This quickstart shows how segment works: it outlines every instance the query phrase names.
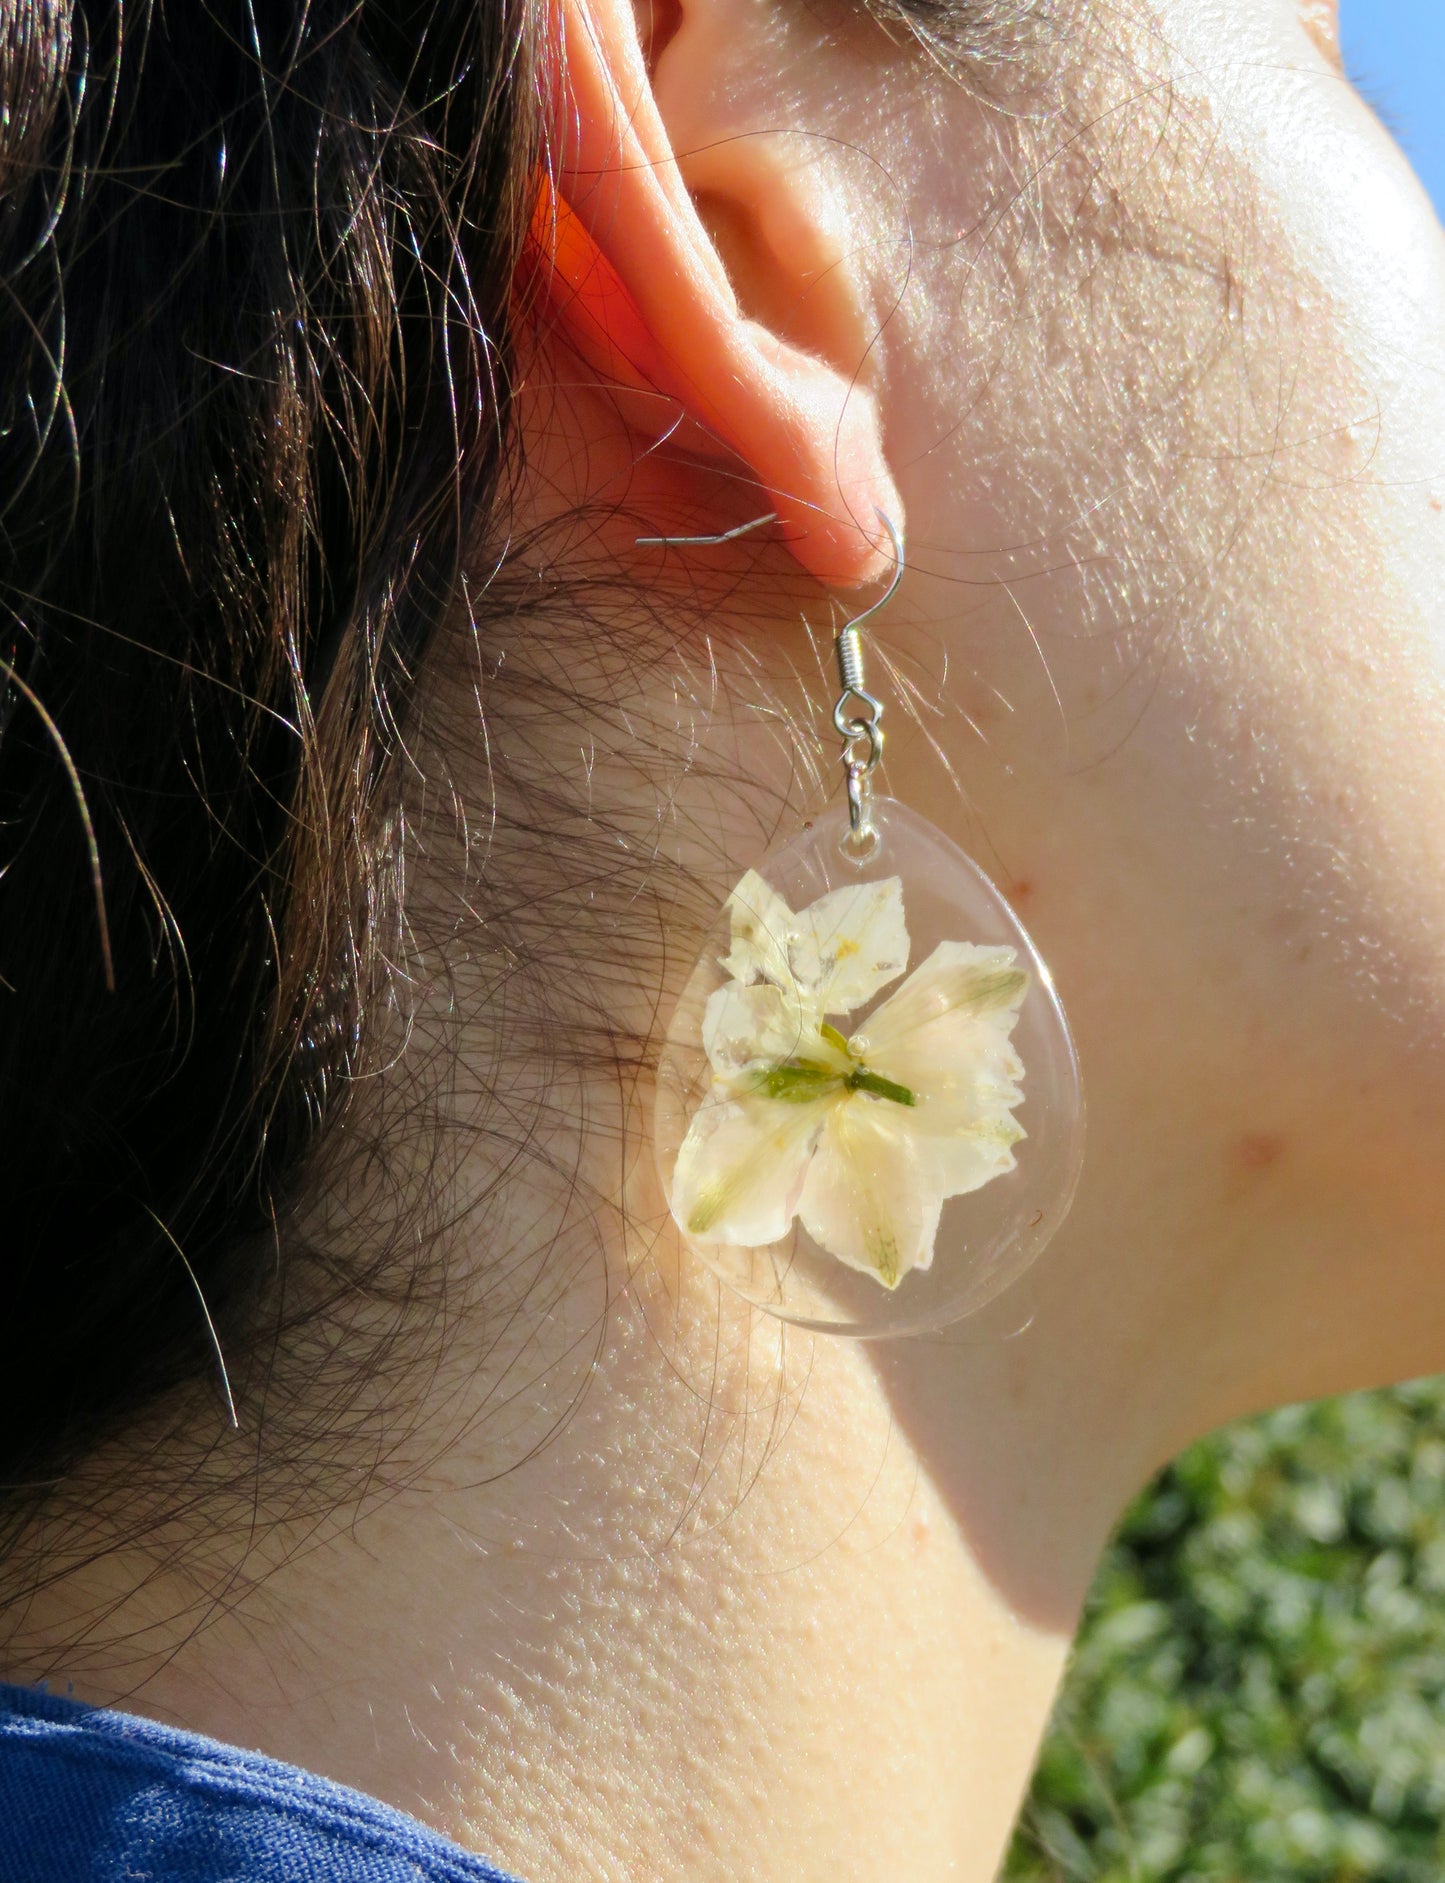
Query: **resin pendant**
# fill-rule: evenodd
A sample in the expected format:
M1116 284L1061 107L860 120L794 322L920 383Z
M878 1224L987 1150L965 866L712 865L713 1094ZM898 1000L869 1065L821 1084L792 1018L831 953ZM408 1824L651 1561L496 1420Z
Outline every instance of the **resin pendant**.
M843 811L826 815L747 873L733 892L669 1027L659 1071L655 1141L663 1192L687 1246L727 1285L769 1313L822 1330L886 1336L940 1327L975 1311L1011 1283L1039 1254L1067 1215L1082 1159L1083 1105L1075 1050L1047 969L1005 899L969 858L928 821L892 799L871 801L869 839L859 846Z

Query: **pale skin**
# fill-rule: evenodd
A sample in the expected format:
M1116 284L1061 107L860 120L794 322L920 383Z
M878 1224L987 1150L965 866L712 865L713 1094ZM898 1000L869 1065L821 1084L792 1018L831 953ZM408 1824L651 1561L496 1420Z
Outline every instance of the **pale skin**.
M415 1419L428 1470L317 1532L266 1531L218 1615L215 1564L180 1575L125 1542L41 1597L7 1669L267 1751L377 1793L529 1879L985 1879L998 1867L1100 1550L1126 1499L1181 1446L1236 1414L1445 1368L1445 619L1445 238L1389 137L1337 73L1330 9L1307 0L1173 0L1152 23L1086 11L1048 58L1044 91L993 106L866 29L829 26L792 0L687 0L649 78L632 12L575 0L567 15L576 125L558 182L642 312L625 394L606 338L565 303L526 400L531 514L623 501L613 546L663 610L707 582L724 686L688 734L713 758L666 782L678 849L721 899L759 853L757 799L721 777L740 757L772 805L818 806L756 701L813 674L789 568L846 589L886 570L874 505L906 523L910 574L878 638L938 712L892 719L888 788L945 826L1010 893L1052 967L1077 1036L1089 1101L1089 1153L1073 1217L1035 1269L979 1317L936 1337L873 1345L799 1337L727 1304L676 1253L642 1147L647 1079L579 1071L552 1094L561 1176L506 1187L455 1251L496 1305L492 1253L525 1240L569 1256L513 1321L464 1322ZM682 667L653 645L588 736L612 826L647 845L668 760ZM667 953L639 948L606 995L620 1028L643 1032L696 953L700 898ZM454 963L465 1091L496 1076L482 949ZM670 560L631 547L645 529L721 529L775 509L782 533ZM600 875L563 889L535 921L600 934L635 886ZM455 1175L462 1197L491 1183L497 1159L479 1135ZM434 685L461 725L473 676L461 660ZM564 774L578 740L541 730L533 747ZM456 742L450 767L481 799L483 766Z

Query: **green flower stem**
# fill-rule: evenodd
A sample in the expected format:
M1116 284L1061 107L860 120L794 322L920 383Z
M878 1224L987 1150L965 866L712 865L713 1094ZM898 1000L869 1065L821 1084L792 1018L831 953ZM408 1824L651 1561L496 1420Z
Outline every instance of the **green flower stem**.
M851 1072L845 1075L816 1060L797 1058L755 1071L750 1080L752 1094L773 1100L797 1104L815 1103L838 1091L859 1091L909 1107L917 1106L917 1097L910 1089L875 1072L855 1061Z
M848 1090L863 1091L905 1106L916 1106L917 1098L909 1088L888 1079L859 1065L843 1083Z

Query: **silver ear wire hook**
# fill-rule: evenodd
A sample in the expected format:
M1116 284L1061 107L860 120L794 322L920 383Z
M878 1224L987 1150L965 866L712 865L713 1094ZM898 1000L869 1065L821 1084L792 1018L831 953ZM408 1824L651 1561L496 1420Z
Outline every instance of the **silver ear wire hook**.
M865 689L861 624L881 610L895 594L905 571L904 543L891 520L881 510L876 513L889 538L895 557L894 573L884 593L867 608L847 621L836 637L835 648L842 691L833 711L833 723L843 741L842 761L845 772L851 842L856 849L869 847L874 836L871 812L871 776L884 754L883 703ZM858 740L867 738L867 757L858 757L854 749Z
M771 512L723 532L685 536L641 536L635 539L635 546L715 546L727 543L777 520L777 513Z
M842 691L833 710L833 723L843 741L842 763L845 771L851 841L856 848L868 848L874 835L871 814L871 776L883 756L882 702L865 688L861 626L889 603L905 574L904 543L891 519L879 509L875 512L889 539L896 560L893 575L881 597L846 622L836 637L835 648ZM777 520L777 513L771 512L723 532L680 536L640 536L634 541L638 547L715 546L726 544ZM866 757L857 757L854 748L862 738L869 744Z

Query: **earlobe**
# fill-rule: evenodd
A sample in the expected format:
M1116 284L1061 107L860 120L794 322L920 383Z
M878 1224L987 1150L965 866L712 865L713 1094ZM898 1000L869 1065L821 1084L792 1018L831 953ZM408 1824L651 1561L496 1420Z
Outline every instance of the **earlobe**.
M693 69L707 55L706 12L726 0L685 0L656 67L660 93L687 132L690 149L681 161L653 85L629 0L563 0L564 58L552 100L554 188L545 189L534 230L550 270L556 319L595 369L619 384L662 392L754 470L799 562L820 580L845 586L874 579L892 560L875 517L880 507L901 524L899 500L884 458L879 411L871 391L857 383L868 340L833 206L816 175L786 156L787 139L711 137L704 122L709 76Z

